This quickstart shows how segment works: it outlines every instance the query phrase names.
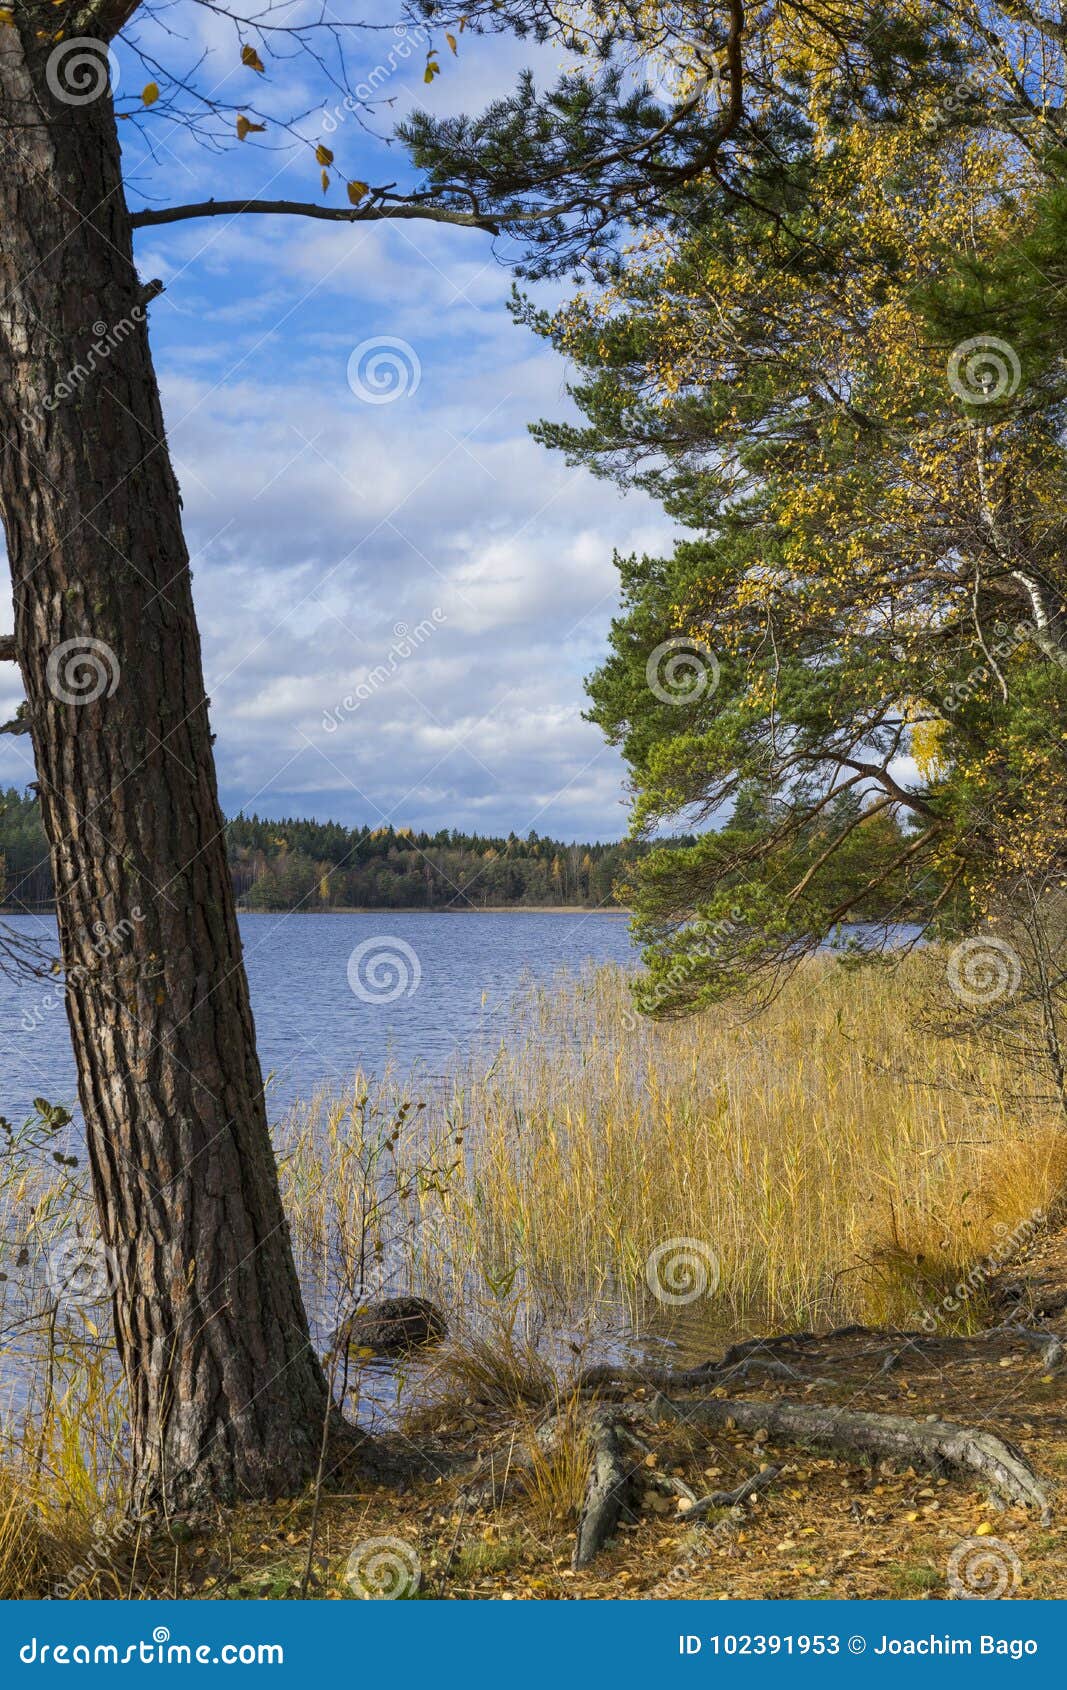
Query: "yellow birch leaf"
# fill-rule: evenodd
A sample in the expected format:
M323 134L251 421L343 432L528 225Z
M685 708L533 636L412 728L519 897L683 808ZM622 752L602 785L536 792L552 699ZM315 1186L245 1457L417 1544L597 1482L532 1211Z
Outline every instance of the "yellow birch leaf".
M321 173L321 181L324 195L328 191L330 178L327 170L323 169Z
M265 125L252 122L241 113L236 119L236 131L239 140L243 141L250 132L264 132Z
M334 160L334 153L327 147L323 144L319 143L316 148L315 155L317 162L322 166L328 166L332 164Z
M244 65L262 74L265 68L262 61L255 48L248 43L241 48L241 60Z
M347 194L352 205L357 206L369 192L369 184L359 181L348 181L347 186Z
M150 107L158 100L160 91L158 85L154 82L149 82L142 91L142 99L143 103L146 107Z

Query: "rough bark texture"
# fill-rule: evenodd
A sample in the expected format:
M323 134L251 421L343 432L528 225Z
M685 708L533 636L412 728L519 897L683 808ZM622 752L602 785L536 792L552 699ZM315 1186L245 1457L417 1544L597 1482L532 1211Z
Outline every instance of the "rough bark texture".
M171 1506L289 1491L313 1473L328 1392L310 1342L279 1195L225 852L178 486L169 460L125 201L110 93L79 105L57 99L32 6L0 31L0 491L12 570L18 655L27 696L44 823L52 851L67 996L93 1183L114 1281L116 1332L129 1383L133 1445L146 1503Z

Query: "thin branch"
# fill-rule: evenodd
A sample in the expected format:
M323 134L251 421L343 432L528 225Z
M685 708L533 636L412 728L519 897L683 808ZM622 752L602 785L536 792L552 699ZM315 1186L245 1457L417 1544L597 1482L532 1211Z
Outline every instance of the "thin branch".
M918 852L924 848L934 836L944 831L944 823L935 823L915 839L913 843L895 858L876 876L872 879L858 892L842 901L823 921L824 930L828 930L843 920L848 913L866 896L906 863Z
M888 795L860 813L841 833L837 835L809 868L795 887L787 894L785 902L790 905L800 896L818 872L855 830L897 801Z
M373 204L365 207L335 208L299 201L238 200L224 201L209 200L200 203L137 211L131 215L130 222L134 228L167 224L196 218L245 214L303 216L326 221L353 223L386 220L425 220L480 229L494 235L499 232L498 225L489 218L432 205L415 203Z

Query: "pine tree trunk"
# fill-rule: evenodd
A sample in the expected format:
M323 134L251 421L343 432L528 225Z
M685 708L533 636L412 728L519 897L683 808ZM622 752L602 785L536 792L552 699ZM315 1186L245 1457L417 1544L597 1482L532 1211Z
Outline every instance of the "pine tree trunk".
M144 1504L173 1507L292 1491L313 1472L328 1397L311 1345L277 1183L223 836L188 558L147 338L143 290L135 270L110 93L82 104L64 103L24 7L0 34L0 425L0 489L12 571L18 656L28 701L44 823L51 847L68 1006L95 1198L113 1275L116 1333L128 1381L133 1454Z

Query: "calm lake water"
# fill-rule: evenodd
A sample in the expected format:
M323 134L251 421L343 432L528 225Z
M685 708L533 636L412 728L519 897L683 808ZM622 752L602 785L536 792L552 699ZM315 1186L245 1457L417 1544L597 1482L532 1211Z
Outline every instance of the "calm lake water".
M632 965L636 960L625 914L576 910L559 914L538 912L468 913L244 914L240 919L262 1070L273 1074L268 1093L272 1117L324 1084L345 1086L358 1066L378 1074L391 1059L403 1070L419 1067L429 1080L443 1073L452 1055L477 1043L494 1042L507 1030L509 1002L526 979L546 980L561 968L576 970L589 960ZM75 1072L61 996L46 983L0 975L0 1112L17 1122L29 1115L35 1095L71 1107L76 1097ZM20 932L54 945L57 931L53 917L5 915L0 919Z
M524 986L594 963L637 964L625 914L576 912L285 914L240 917L262 1067L271 1077L268 1094L271 1117L277 1121L293 1103L323 1087L344 1090L358 1067L378 1075L390 1064L425 1078L424 1096L456 1057L476 1049L489 1054L509 1030L514 999ZM638 1331L632 1326L628 1300L601 1288L588 1308L545 1306L549 1323L539 1333L550 1357L569 1367L579 1337L587 1360L701 1359L739 1334L722 1329L714 1306L664 1309L650 1297ZM71 1108L75 1118L66 1147L76 1149L80 1132L74 1068L61 992L46 981L0 975L0 1112L17 1124L28 1117L35 1095ZM408 1369L376 1363L363 1372L359 1413L369 1424L393 1418ZM0 1366L0 1387L9 1415L24 1401L40 1368L30 1333L24 1355L9 1349ZM54 948L57 928L50 916L0 916L24 936ZM310 1306L334 1309L329 1288L305 1286ZM316 1341L327 1344L336 1313L324 1323ZM0 1305L18 1289L14 1282L0 1288ZM914 936L902 927L896 940Z

